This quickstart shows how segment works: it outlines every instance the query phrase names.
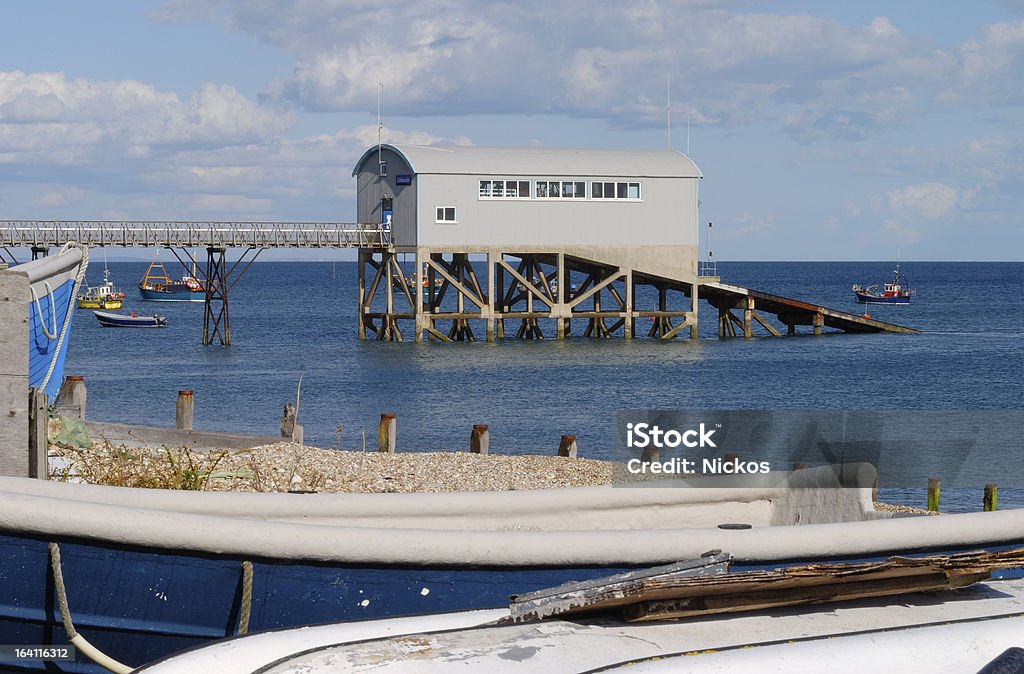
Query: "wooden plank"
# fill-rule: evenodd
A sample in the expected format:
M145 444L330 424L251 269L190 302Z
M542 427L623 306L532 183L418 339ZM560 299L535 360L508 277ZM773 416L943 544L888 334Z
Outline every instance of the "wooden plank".
M995 553L983 551L953 555L916 558L894 557L881 561L861 563L823 563L717 575L677 576L666 574L638 577L627 582L591 583L585 588L565 592L558 601L544 601L543 611L551 604L558 613L568 614L634 607L626 610L628 618L638 620L750 610L768 607L896 594L924 589L946 589L963 586L987 578L992 570L1024 566L1024 547Z
M927 591L946 590L962 587L990 578L990 572L953 572L949 574L940 571L910 578L902 577L869 579L851 583L837 583L828 585L779 589L762 592L641 602L627 607L622 611L626 622L636 622L685 618L705 615L758 610L797 605L806 605L904 594Z

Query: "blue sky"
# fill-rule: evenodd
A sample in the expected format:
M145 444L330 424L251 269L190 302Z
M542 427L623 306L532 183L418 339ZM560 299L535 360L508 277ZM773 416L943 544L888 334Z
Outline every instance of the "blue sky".
M385 83L385 138L399 142L647 148L665 147L665 77L672 77L673 147L685 150L687 119L691 129L691 155L703 171L701 220L715 222L715 257L742 260L892 259L949 260L1021 260L1024 242L1020 221L1024 183L1024 2L1007 0L978 3L751 1L599 2L422 2L215 0L59 2L40 0L0 5L0 218L77 219L245 219L351 221L355 216L351 167L364 148L376 141L376 82Z

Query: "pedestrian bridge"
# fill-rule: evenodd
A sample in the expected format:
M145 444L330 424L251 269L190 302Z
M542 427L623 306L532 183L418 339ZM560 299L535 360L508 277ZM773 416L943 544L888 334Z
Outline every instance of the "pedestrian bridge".
M273 248L351 248L388 249L392 245L390 228L379 223L368 223L204 221L94 221L0 220L0 248L21 247L45 248L73 241L90 246L152 247Z

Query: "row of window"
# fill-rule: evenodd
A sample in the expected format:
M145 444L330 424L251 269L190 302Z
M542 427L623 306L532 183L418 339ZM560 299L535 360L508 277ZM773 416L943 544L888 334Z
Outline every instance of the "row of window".
M549 180L537 179L532 181L528 180L479 180L479 197L483 199L528 199L533 198L588 199L587 182L572 180ZM641 183L635 182L592 181L590 185L590 199L641 200ZM531 191L531 184L536 187Z

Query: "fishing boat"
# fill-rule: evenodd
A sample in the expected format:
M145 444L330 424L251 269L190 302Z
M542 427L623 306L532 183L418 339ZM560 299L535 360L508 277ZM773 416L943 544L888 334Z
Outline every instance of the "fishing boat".
M29 331L28 385L46 393L50 400L54 399L61 383L67 349L67 339L75 307L76 297L83 281L88 263L88 248L74 243L64 244L58 253L11 268L6 273L21 273L27 275L30 295L28 310Z
M868 304L909 304L915 291L909 287L905 276L901 274L899 262L897 263L892 282L863 286L857 283L852 286L857 302Z
M596 487L480 493L360 494L274 494L168 491L0 478L0 634L13 643L63 645L68 628L109 656L134 667L213 640L244 632L419 614L486 609L508 605L508 596L694 558L712 549L730 551L734 569L760 568L769 563L863 557L898 551L982 547L1024 541L1024 511L954 514L937 517L899 518L874 510L870 488L836 488L844 483L829 466L751 476L750 486L698 488ZM85 648L78 642L77 672L102 671L84 661ZM873 470L867 464L845 465L843 472Z
M205 301L205 285L195 277L195 272L191 275L186 274L175 280L169 276L157 253L138 285L141 299L147 301L168 301L201 302Z
M78 294L76 300L77 309L91 309L114 310L121 309L125 295L115 287L109 276L109 270L104 269L104 281L97 287L86 287L85 291Z
M151 316L146 316L136 315L135 311L130 314L124 314L100 311L93 311L94 315L99 321L103 327L119 327L144 328L167 327L167 318L160 314L155 314Z

